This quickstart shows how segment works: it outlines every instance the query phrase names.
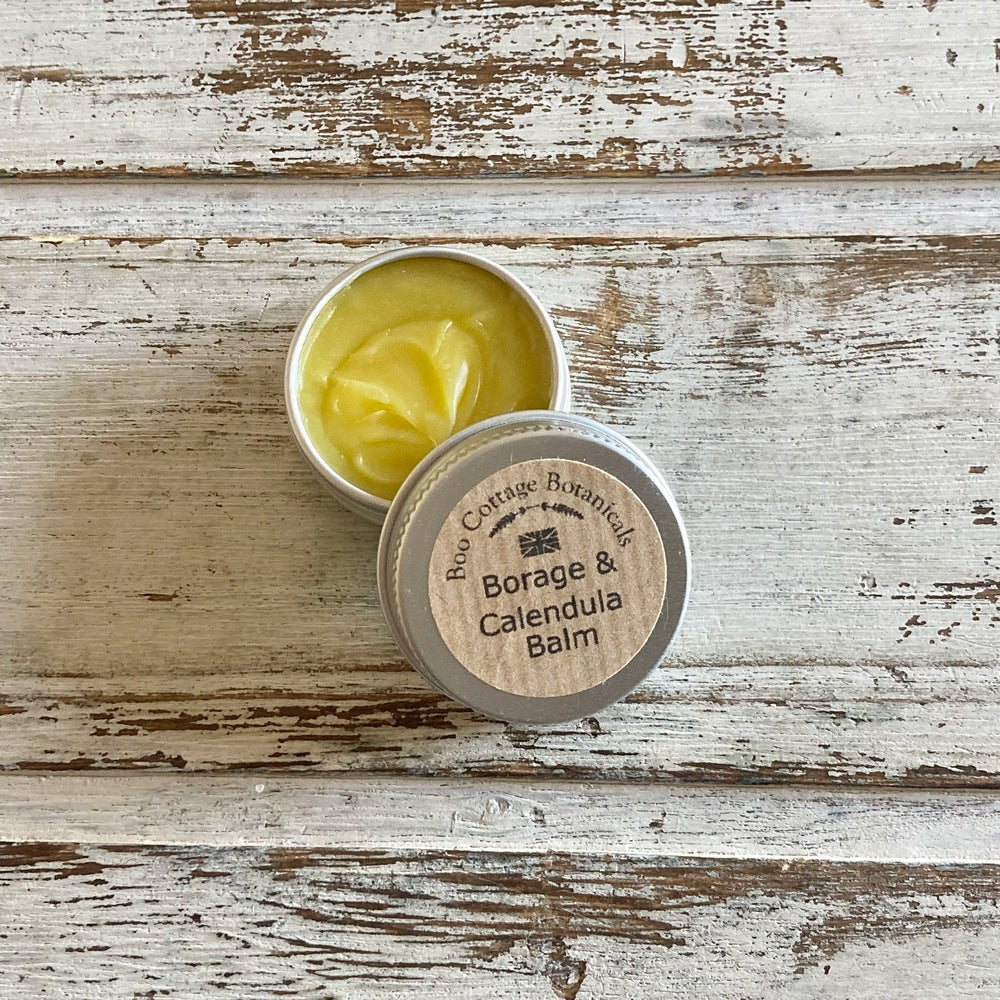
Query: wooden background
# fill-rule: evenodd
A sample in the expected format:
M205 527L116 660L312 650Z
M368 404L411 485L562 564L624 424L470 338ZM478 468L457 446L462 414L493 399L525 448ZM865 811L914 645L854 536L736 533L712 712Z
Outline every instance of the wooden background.
M865 0L710 2L359 0L24 0L4 12L0 60L0 464L0 997L121 997L820 998L1000 998L1000 238L1000 8L986 0ZM692 539L694 582L689 615L669 658L628 700L578 724L533 730L482 720L430 690L392 646L374 591L375 530L333 504L296 451L284 419L280 374L292 329L313 295L348 264L412 241L468 246L514 269L549 307L567 344L578 411L616 425L653 454L673 485Z

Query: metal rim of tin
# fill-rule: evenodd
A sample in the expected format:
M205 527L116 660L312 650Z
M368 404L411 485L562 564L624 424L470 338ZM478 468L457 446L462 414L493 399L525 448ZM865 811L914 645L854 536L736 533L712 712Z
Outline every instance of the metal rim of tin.
M690 556L685 530L669 487L661 472L641 450L612 428L582 416L544 411L523 411L486 420L455 435L426 456L402 485L391 506L381 533L377 563L379 598L392 635L411 665L439 690L481 714L515 724L552 724L571 721L594 714L628 694L661 662L679 628L686 607L690 582ZM471 489L494 472L523 461L557 458L575 460L600 468L616 477L644 503L659 530L667 565L667 583L657 622L640 650L610 678L599 685L565 696L534 698L499 690L474 675L455 657L442 638L430 612L428 572L434 543L452 507Z
M555 411L569 411L571 403L569 371L562 344L549 314L534 294L519 278L502 266L484 257L467 251L445 247L404 247L369 257L340 274L314 299L296 328L286 359L284 378L284 391L287 416L297 445L324 483L347 508L377 524L385 519L392 502L362 489L339 474L324 460L307 434L300 408L297 387L302 354L317 315L330 300L363 273L394 261L422 257L441 257L471 264L497 276L521 296L538 320L547 344L552 373L549 407Z

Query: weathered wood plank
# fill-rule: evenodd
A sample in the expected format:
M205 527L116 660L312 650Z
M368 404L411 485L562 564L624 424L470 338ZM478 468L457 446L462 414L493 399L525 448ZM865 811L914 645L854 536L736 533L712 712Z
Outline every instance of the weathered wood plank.
M290 330L307 301L337 270L393 241L300 237L294 214L286 216L285 234L256 238L226 235L231 216L247 217L243 202L202 216L199 236L99 234L86 222L67 241L33 226L55 216L24 214L21 237L3 242L0 504L3 765L27 768L119 766L165 768L255 767L674 777L685 779L995 784L1000 767L995 731L1000 597L997 505L1000 483L998 238L978 230L997 211L996 196L981 190L976 204L955 200L937 237L930 203L913 223L920 236L805 236L809 219L783 238L674 238L661 214L659 236L634 239L621 229L590 235L470 244L519 271L549 305L567 340L580 410L620 426L647 447L673 481L692 536L696 573L691 612L670 660L630 701L595 720L538 735L477 720L426 689L391 645L376 601L372 562L377 533L328 501L289 442L279 378ZM767 214L768 199L732 223L745 231ZM566 219L575 195L553 206L552 219ZM961 211L975 230L961 235Z
M972 173L950 176L785 178L634 180L596 183L591 180L396 181L388 180L333 182L283 180L162 180L110 185L103 181L0 181L0 237L29 236L41 242L85 236L157 240L163 237L296 238L353 240L408 239L516 240L520 243L560 239L609 237L682 239L853 236L907 237L997 235L997 187L993 180Z
M206 651L202 681L186 675L182 694L169 657L116 650L119 677L76 679L43 647L36 677L6 683L0 705L3 766L30 770L120 768L185 770L360 771L698 781L898 784L907 786L998 787L1000 766L996 741L997 676L995 666L929 665L916 670L895 665L809 663L777 665L668 662L636 695L596 717L563 727L529 731L479 719L426 688L410 669L394 660L367 670L346 655L316 649L283 650L251 672L252 651ZM234 659L243 667L242 688L233 685Z
M943 791L692 786L643 783L530 782L502 780L327 775L322 778L254 775L71 774L35 772L0 774L0 842L50 841L210 848L243 847L393 851L498 851L523 854L552 852L592 854L605 848L619 855L775 860L868 861L930 865L1000 863L1000 801L995 793Z
M446 0L316 0L306 5L288 0L118 0L29 0L8 10L0 45L0 83L8 97L0 172L21 175L74 174L524 175L645 175L922 169L994 171L1000 161L996 123L998 49L980 0L866 0L713 2L576 0L558 5L504 0L457 3Z
M1000 985L994 957L1000 940L996 866L944 867L783 861L712 861L664 857L507 853L335 851L319 849L228 849L34 843L0 845L0 892L4 953L0 983L8 996L109 997L250 995L383 997L452 995L474 998L683 998L707 994L722 1000L869 997L892 1000L935 994L961 1000L997 995Z

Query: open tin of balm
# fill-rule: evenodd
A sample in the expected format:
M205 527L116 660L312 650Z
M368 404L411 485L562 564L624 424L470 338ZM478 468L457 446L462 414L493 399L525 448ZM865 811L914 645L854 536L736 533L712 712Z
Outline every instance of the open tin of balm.
M289 352L285 385L288 414L299 446L330 488L348 507L373 520L383 520L377 568L381 604L394 639L413 666L441 691L486 716L524 724L560 723L592 714L627 694L660 662L680 625L689 590L689 558L685 533L668 485L651 460L616 430L569 412L568 369L551 320L528 289L504 269L460 250L413 248L376 256L349 271L320 294L301 323Z
M469 428L435 450L413 472L395 498L382 531L378 557L379 594L390 629L409 661L437 688L484 715L518 723L557 723L590 715L626 695L660 662L680 625L689 589L689 558L685 534L669 488L652 462L623 436L603 425L579 416L540 411L505 415Z
M567 410L570 404L569 375L562 346L547 312L528 288L506 269L477 255L451 248L411 247L375 255L343 273L317 296L297 328L285 365L285 394L288 417L298 446L331 491L350 509L371 521L382 521L399 486L416 464L437 445L473 423L511 411L544 408Z

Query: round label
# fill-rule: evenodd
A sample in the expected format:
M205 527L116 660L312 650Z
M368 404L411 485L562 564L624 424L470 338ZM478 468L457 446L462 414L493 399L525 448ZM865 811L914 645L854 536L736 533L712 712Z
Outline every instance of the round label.
M667 568L662 539L652 516L638 497L616 477L590 465L562 459L541 459L515 464L489 476L467 494L449 512L433 547L428 580L430 607L437 629L448 648L468 671L499 690L531 698L572 695L603 683L628 664L648 638L663 608Z

